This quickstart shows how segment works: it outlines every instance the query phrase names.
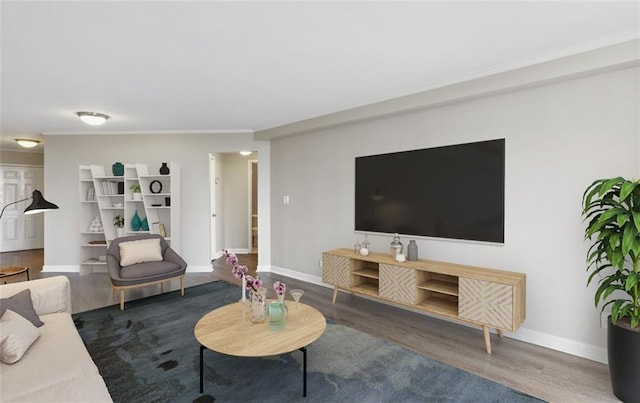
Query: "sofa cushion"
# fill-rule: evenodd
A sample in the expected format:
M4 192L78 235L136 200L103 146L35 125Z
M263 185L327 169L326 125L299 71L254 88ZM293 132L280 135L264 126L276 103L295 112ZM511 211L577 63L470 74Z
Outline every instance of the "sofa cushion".
M25 353L40 336L40 330L29 321L22 316L9 309L7 309L0 319L0 361L7 364L13 364L21 359Z
M0 401L23 400L31 400L23 396L47 396L47 390L55 389L56 385L68 382L68 387L72 388L75 381L81 386L88 379L96 378L92 382L96 390L90 396L95 396L97 400L109 400L109 395L104 382L98 383L99 373L76 329L70 314L66 313L53 313L40 317L46 325L40 328L41 335L38 341L32 345L20 361L10 365L0 363ZM69 401L62 390L60 395L51 396L43 401ZM85 401L89 400L86 394Z
M119 243L120 262L120 266L127 266L138 263L162 261L163 259L160 244L160 238L155 238L151 239L146 239Z
M10 309L31 322L34 326L39 327L44 324L40 319L35 310L32 301L30 289L26 289L8 298L4 298L0 299L0 317L2 317L7 309Z

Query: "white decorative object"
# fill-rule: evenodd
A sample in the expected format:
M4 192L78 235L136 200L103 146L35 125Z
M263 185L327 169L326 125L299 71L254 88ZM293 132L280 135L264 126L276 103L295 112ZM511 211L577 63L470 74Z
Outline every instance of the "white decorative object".
M399 262L404 262L405 260L405 256L404 254L398 253L396 256L395 260Z
M369 250L365 247L362 247L359 252L363 256L367 256L369 254Z
M93 221L90 223L88 232L103 232L103 226L99 218L97 217L95 217Z

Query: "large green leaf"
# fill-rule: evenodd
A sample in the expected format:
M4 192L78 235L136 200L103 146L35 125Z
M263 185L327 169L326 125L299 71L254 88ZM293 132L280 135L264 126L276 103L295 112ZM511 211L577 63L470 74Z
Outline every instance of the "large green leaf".
M638 285L638 273L634 272L630 272L626 279L625 286L625 291L629 292L631 290Z
M618 232L611 234L611 236L609 238L609 245L611 248L615 248L618 247L621 238L621 234Z
M621 177L617 177L615 178L609 179L604 182L597 193L601 196L603 195L615 186L626 181Z
M621 251L623 255L627 255L631 249L634 245L637 235L638 237L638 232L636 229L634 224L629 222L625 226L623 231L622 242L622 251Z
M619 197L620 201L624 201L633 191L635 188L637 184L636 182L626 181L621 185L620 193Z
M583 206L586 211L587 206L591 204L591 201L594 196L598 193L602 183L603 183L607 180L605 179L600 179L596 180L588 187L587 188L583 194Z
M640 211L635 211L635 209L632 213L633 220L637 230L640 232Z
M622 214L617 215L616 220L617 225L620 227L624 226L625 223L629 220L630 214L626 213L622 213Z

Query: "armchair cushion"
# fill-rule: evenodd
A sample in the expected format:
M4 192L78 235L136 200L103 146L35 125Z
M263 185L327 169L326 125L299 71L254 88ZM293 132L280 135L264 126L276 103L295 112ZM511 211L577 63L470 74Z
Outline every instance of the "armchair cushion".
M136 264L148 262L157 262L163 260L160 244L160 239L156 238L144 239L132 241L122 242L119 245L120 261L120 266L124 267Z
M141 281L143 280L148 281L152 281L154 277L161 276L165 274L180 271L181 267L174 263L166 261L159 261L155 262L149 262L139 263L123 267L120 272L121 279L135 279Z

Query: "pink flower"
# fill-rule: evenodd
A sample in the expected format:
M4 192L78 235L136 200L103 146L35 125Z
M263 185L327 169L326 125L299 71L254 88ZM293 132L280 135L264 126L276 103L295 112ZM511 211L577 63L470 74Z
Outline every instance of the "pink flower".
M280 295L285 295L286 291L286 285L283 283L279 281L275 281L277 282L274 282L273 287L277 295L282 296Z
M232 273L235 278L239 279L248 272L248 270L247 266L241 265L235 265L232 270Z
M259 279L249 275L246 275L245 282L246 280L246 289L248 290L252 290L257 291L258 289L262 288L263 284L262 280Z
M236 255L234 254L230 254L231 255L227 256L226 261L228 264L236 265L238 263L238 259Z

